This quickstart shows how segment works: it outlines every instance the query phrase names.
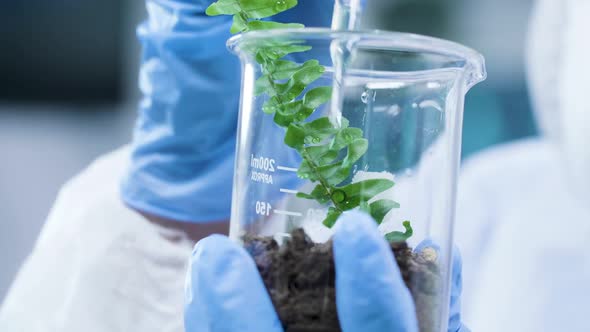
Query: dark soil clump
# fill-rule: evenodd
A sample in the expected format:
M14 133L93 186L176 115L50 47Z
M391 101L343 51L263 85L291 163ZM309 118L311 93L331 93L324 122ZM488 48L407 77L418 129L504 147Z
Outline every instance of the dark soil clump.
M291 239L281 246L271 237L245 237L244 242L245 247L255 260L258 269L286 332L341 332L336 309L335 288L335 269L331 242L320 244L312 242L301 229L293 230ZM411 292L415 302L421 332L434 332L439 330L440 324L439 320L440 304L438 296L441 279L437 264L424 255L414 253L406 243L392 243L391 248L394 253L404 280Z

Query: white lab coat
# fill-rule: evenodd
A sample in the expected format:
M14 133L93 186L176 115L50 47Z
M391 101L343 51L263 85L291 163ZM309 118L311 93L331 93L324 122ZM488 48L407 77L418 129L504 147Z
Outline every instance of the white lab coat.
M0 310L0 332L126 332L135 331L150 332L183 332L183 291L186 263L192 249L192 242L179 232L156 226L122 204L119 193L119 182L126 168L130 148L124 147L101 158L63 187L57 199L33 251L21 269ZM164 238L177 238L175 243Z
M571 186L566 177L566 169L556 146L540 139L531 139L494 148L478 155L465 163L459 185L459 203L456 224L456 239L464 258L464 290L463 305L466 323L473 331L484 332L551 332L590 331L590 223L590 199L582 199L570 192Z

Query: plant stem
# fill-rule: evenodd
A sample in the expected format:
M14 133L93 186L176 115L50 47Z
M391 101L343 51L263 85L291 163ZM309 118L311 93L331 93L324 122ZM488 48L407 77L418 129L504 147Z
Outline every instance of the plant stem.
M304 146L302 149L303 150L301 154L303 158L308 164L318 179L318 181L324 188L329 195L330 197L330 201L334 204L334 208L338 210L340 212L344 212L339 208L339 203L334 200L332 186L330 186L326 179L323 178L321 174L317 168L318 166L313 162Z
M301 157L305 160L316 176L318 181L329 195L330 197L330 201L334 204L334 208L341 213L343 211L339 207L339 203L334 200L332 196L333 192L332 188L327 181L322 175L320 171L318 170L318 166L313 160L304 146L300 152ZM276 86L275 81L271 73L267 70L269 77L269 81L272 86L276 91ZM284 102L278 94L276 97L280 105L284 103ZM270 59L265 59L267 64Z

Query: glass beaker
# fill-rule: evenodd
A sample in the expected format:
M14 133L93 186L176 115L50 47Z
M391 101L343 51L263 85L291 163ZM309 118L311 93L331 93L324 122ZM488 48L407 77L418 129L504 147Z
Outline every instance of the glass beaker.
M420 331L441 332L447 329L456 186L461 147L461 133L464 98L467 90L486 77L483 57L473 50L448 41L409 34L386 32L336 32L325 29L295 29L251 32L233 37L228 43L229 48L240 57L242 64L242 88L233 194L230 236L244 245L254 258L287 332L320 326L322 331L339 331L335 306L333 273L314 273L324 279L306 283L312 288L315 299L291 293L295 288L290 279L308 271L277 272L287 262L285 257L303 257L305 253L284 254L290 250L315 250L316 255L330 245L332 227L343 210L360 209L371 212L397 255L411 255L426 273L403 271L417 307ZM415 248L425 240L436 243L437 253L429 260L407 248ZM305 300L305 312L283 309L285 297L292 305ZM389 235L402 234L408 220L414 233L410 238ZM333 269L322 257L317 257L316 269Z

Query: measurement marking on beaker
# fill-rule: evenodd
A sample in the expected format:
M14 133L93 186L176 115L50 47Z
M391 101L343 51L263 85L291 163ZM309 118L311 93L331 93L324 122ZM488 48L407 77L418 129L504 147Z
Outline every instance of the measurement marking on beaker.
M287 167L281 166L277 166L278 171L279 170L291 172L296 172L299 170L296 168Z
M283 193L296 194L299 192L296 190L285 189L281 188L280 191L281 192Z
M276 210L272 211L276 214L283 215L293 216L297 217L301 217L304 215L301 213L288 211L282 210Z

